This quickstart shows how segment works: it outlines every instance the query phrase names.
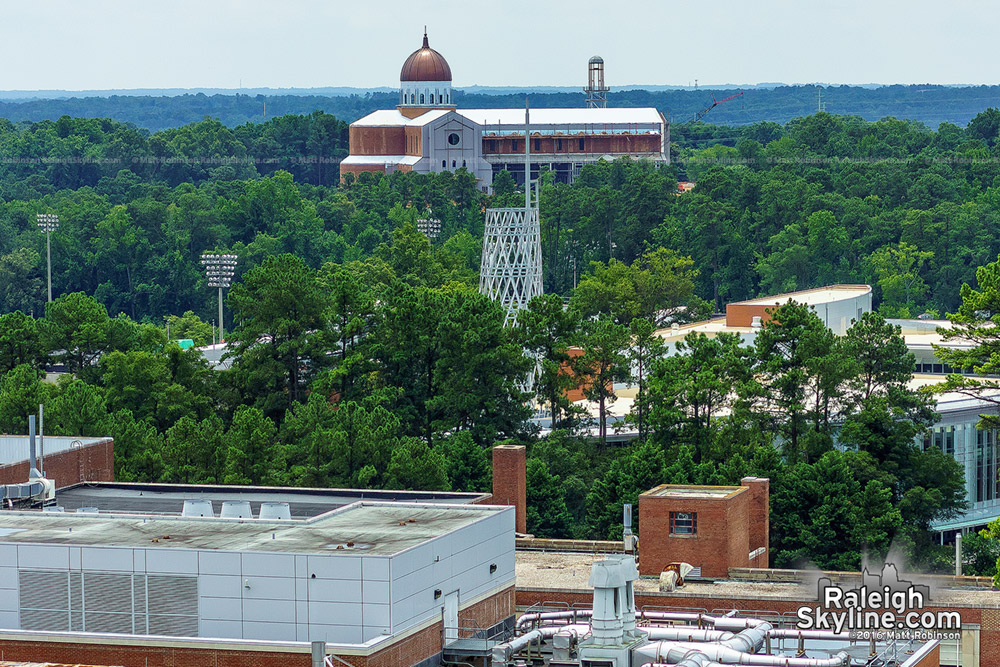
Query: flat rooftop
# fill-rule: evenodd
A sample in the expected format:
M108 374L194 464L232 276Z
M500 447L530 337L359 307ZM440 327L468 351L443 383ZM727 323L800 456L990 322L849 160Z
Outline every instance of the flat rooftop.
M320 489L316 488L126 483L114 482L89 482L56 489L56 504L70 511L86 507L105 512L136 514L181 515L185 500L207 500L213 503L215 515L219 514L223 502L229 500L250 502L254 516L258 515L261 502L288 502L292 518L310 518L359 501L440 503L445 504L467 504L488 499L488 494L473 493L350 489Z
M660 593L658 577L640 577L634 584L636 594L660 594L670 598L692 598L689 607L702 607L698 598L796 601L815 602L818 578L829 573L796 571L802 577L797 581L757 581L732 579L689 581L682 587L668 593ZM515 558L516 586L520 589L593 593L588 583L593 562L606 558L606 554L517 551ZM908 577L931 586L930 601L935 604L946 604L950 606L1000 608L1000 594L986 587L946 587L937 582L942 577L924 577L916 575Z
M385 503L359 502L307 520L248 520L192 517L148 517L119 514L77 514L22 512L0 512L0 543L120 547L140 547L335 555L393 555L503 511L513 511L513 508L481 505L456 505L436 507L413 503Z
M642 496L663 498L686 499L714 499L718 500L727 499L747 490L747 487L737 486L706 486L684 485L661 485L640 494Z
M780 305L785 303L790 299L802 304L814 306L862 296L871 293L872 289L869 285L853 284L839 284L824 287L770 296L727 304L731 306L752 305Z

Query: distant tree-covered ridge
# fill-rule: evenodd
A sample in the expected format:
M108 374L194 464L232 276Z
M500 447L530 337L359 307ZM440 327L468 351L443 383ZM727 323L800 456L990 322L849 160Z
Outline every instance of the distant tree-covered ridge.
M303 95L191 94L158 97L121 95L0 102L0 116L15 122L55 120L64 115L94 118L111 118L153 131L176 127L211 117L231 127L248 122L261 123L272 117L290 114L309 114L318 109L349 122L378 109L393 108L399 96L394 92L374 92L361 95ZM1000 85L964 86L923 85L846 86L822 86L822 107L830 113L859 116L871 122L887 116L913 119L935 129L943 121L963 126L985 108L1000 105ZM716 124L740 126L765 121L782 123L815 112L819 107L819 85L748 88L743 96L713 109L707 119ZM698 111L711 106L713 93L718 100L736 93L738 89L648 90L637 88L609 93L609 107L655 106L676 125L690 121ZM530 95L533 108L580 107L585 105L583 92L524 92L496 94L455 90L454 98L459 108L522 108L526 94Z

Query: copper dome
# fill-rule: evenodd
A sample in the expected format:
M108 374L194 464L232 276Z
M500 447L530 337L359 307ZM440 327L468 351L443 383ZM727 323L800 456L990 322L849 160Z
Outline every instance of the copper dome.
M425 30L422 48L412 53L403 64L400 76L400 81L452 81L452 76L450 67L444 57L437 51L429 47L427 35Z

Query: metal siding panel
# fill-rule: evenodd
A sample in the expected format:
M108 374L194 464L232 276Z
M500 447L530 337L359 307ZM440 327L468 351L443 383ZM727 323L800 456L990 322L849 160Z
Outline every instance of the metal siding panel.
M146 554L146 573L170 573L195 575L198 571L198 552L186 549L174 549L147 549Z
M199 578L199 592L202 597L223 597L239 599L243 597L242 579L238 576L208 575L201 575Z
M363 601L361 581L331 580L310 579L308 586L308 600L326 602L346 602L359 603Z
M19 598L17 590L13 589L0 589L0 612L15 611L19 608Z
M310 578L314 573L318 579L332 579L347 580L360 579L362 574L362 558L355 556L307 556L307 567Z
M252 622L243 622L243 639L254 640L285 641L295 641L296 633L296 627L294 623Z
M17 568L12 565L9 567L4 567L0 566L0 589L17 589Z
M69 549L69 568L72 570L78 570L82 569L82 547L71 547Z
M309 601L309 617L311 622L327 625L355 625L360 626L362 622L362 605L358 603L326 602L319 602Z
M59 570L64 572L69 569L69 547L63 546L18 545L17 550L18 554L17 559L18 567L22 569L52 569Z
M363 606L363 625L366 627L373 626L388 629L390 625L390 607L386 604L373 604L365 603Z
M323 640L329 643L361 643L363 634L360 626L343 626L320 624L310 624L309 629L309 635L311 641Z
M13 630L20 629L20 625L17 611L16 608L13 610L4 610L0 611L0 628Z
M245 600L242 605L243 621L284 623L295 624L295 602L291 600Z
M257 600L261 599L272 600L294 600L294 580L290 578L264 577L244 577L244 585L242 596L244 600ZM245 582L249 582L249 588L246 588Z
M202 619L199 624L199 636L213 638L239 639L243 638L242 633L242 622L238 621L208 620Z
M241 555L238 553L227 553L204 551L198 552L198 573L202 575L210 574L215 575L234 575L238 577L241 573Z
M133 552L133 571L139 573L144 573L146 570L146 549L135 549Z
M285 554L249 553L242 553L242 573L244 577L250 576L267 577L294 577L294 556Z
M238 622L242 620L243 616L243 603L240 599L228 598L206 597L202 596L200 600L200 616L202 619L215 620L222 620Z
M132 581L131 574L112 574L89 572L83 572L84 603L85 623L90 630L89 616L90 612L132 614Z
M0 565L15 567L17 563L17 546L12 544L0 544Z
M81 569L86 570L120 572L132 572L134 567L132 549L112 548L82 547L81 552Z
M296 622L298 625L300 630L307 630L308 620L309 622L308 601L295 601L296 618ZM306 637L308 636L306 632Z
M386 604L390 604L390 590L389 583L385 581L369 581L367 580L363 582L363 598L365 603Z
M362 560L362 578L366 581L370 580L389 581L389 558L364 557Z

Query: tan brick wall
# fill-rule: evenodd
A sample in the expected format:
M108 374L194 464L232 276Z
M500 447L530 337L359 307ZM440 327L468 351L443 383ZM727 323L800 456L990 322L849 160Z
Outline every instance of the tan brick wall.
M686 562L701 569L702 576L726 578L730 567L747 567L750 548L750 491L741 489L739 493L723 498L687 498L665 497L643 494L639 498L639 574L657 576L670 562ZM671 512L693 512L697 514L697 532L693 535L670 535L669 518Z
M112 439L106 439L90 445L44 456L45 476L54 480L57 489L86 481L114 481L114 448ZM29 463L25 462L0 467L0 484L18 483L28 481Z
M515 531L522 533L526 533L526 448L521 445L500 445L493 448L493 503L499 505L509 505L515 507Z

